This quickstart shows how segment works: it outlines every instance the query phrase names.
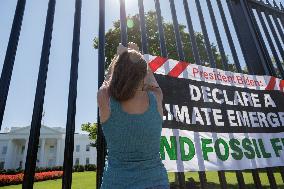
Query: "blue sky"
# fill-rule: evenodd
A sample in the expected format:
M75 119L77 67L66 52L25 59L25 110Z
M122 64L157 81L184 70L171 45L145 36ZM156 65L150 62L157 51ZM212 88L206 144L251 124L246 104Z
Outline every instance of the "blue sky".
M25 126L30 125L31 121L33 105L40 59L41 48L48 1L46 0L28 0L26 4L26 9L23 21L22 29L11 82L2 128L9 128L15 126ZM52 45L51 49L46 91L44 107L45 115L43 119L43 123L48 126L58 126L65 127L66 123L69 77L71 58L71 51L75 0L58 0L56 5ZM76 131L80 133L80 124L87 122L95 122L97 114L96 94L97 90L97 50L93 49L92 44L93 38L98 35L98 0L83 0L82 7L81 37L77 103L76 126ZM0 8L0 66L1 72L6 51L17 0L2 0ZM106 30L112 26L112 22L119 18L119 0L106 0ZM137 0L126 0L126 8L127 14L131 14L138 13L138 4ZM189 4L191 8L191 13L195 30L201 31L194 2L191 0ZM175 0L176 4L177 14L179 22L186 25L183 7L180 0ZM209 35L210 41L216 43L209 17L208 11L204 10L203 11ZM162 14L166 21L171 21L169 2L163 0L161 4ZM154 10L154 0L144 0L145 11ZM223 30L220 31L227 55L230 54L229 48ZM244 64L241 51L234 34L233 36L241 63ZM216 2L212 1L219 26L222 26L220 15L216 13ZM228 15L231 32L235 34L229 16ZM224 3L225 12L228 16L227 8ZM203 6L205 1L200 1Z

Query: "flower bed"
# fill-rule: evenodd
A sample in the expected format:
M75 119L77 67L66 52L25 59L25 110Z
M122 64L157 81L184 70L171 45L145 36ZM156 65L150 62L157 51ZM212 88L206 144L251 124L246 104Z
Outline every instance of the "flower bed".
M13 184L18 184L22 183L24 174L22 173L18 173L20 174L8 175L0 175L0 186L12 185ZM34 176L35 181L39 181L48 180L54 179L61 178L63 174L63 171L47 171L49 172L45 172L35 173L35 178Z

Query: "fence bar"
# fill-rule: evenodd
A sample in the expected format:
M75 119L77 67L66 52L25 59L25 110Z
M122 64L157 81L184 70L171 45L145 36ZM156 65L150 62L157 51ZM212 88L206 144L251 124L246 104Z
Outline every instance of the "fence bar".
M99 0L99 30L98 57L98 89L100 88L104 80L104 76L105 58L105 0ZM96 178L97 176L96 183L96 188L99 189L101 185L102 181L103 172L105 165L106 146L106 142L104 138L101 126L99 114L99 110L97 107L97 124L98 128L97 139L97 146L96 144L97 152L97 165Z
M199 54L196 40L194 31L192 21L189 10L189 8L187 0L183 0L184 9L185 13L188 26L190 39L193 53L195 62L197 65L201 65L200 57Z
M170 4L171 11L173 22L175 37L176 43L179 59L183 61L185 60L184 52L183 50L181 38L179 28L176 12L174 1L175 0L169 0ZM178 172L177 174L179 185L179 187L183 189L183 188L187 187L185 185L185 176L183 172Z
M181 38L179 28L176 12L174 1L175 0L169 0L170 4L171 11L173 22L175 36L177 49L180 61L181 60L185 60L184 52L183 50Z
M266 167L268 179L270 184L270 188L273 189L277 189L278 188L276 182L273 172L273 169L270 167L268 167L267 169Z
M74 20L73 37L71 65L70 76L69 88L68 107L67 111L66 134L65 142L64 159L63 168L62 189L71 189L72 181L73 156L74 144L75 121L76 111L77 86L78 74L79 53L80 39L81 14L82 0L76 0L75 9Z
M279 9L279 7L278 7L276 2L274 1L276 0L273 0L273 4L275 8Z
M284 181L284 167L282 166L280 166L279 169L281 175L282 181L283 183Z
M226 189L227 188L227 184L226 180L225 173L224 171L218 171L218 175L220 184L221 185L221 189Z
M51 44L53 27L54 17L55 8L56 0L49 0L46 21L44 36L41 55L39 71L38 76L37 85L34 104L30 133L28 146L26 159L24 175L23 182L23 189L29 189L33 188L35 170L37 155L38 147L40 132L44 100L46 84L47 74L49 61L49 57Z
M121 41L122 45L123 45L127 47L127 22L126 15L125 4L125 0L120 0L120 23L121 37Z
M284 71L279 58L273 43L270 35L268 31L267 27L265 23L262 15L260 11L256 10L258 16L260 21L266 37L270 47L273 55L275 59L275 61L280 72L282 78L284 78Z
M161 54L163 57L167 57L167 51L166 47L164 31L163 26L161 14L160 4L159 0L154 0L155 2L155 7L157 15L157 20L159 35L160 46Z
M259 40L256 35L255 25L253 25L252 18L251 10L250 10L246 0L227 0L227 4L230 12L232 16L233 23L235 27L240 43L241 49L242 47L244 57L246 61L248 69L251 75L252 74L264 74L269 75L269 73L263 54L263 48L262 50L260 44ZM239 15L244 15L242 16Z
M217 42L221 56L221 60L223 65L224 70L227 71L228 71L228 62L224 49L224 45L223 47L222 41L218 27L217 23L212 6L211 1L212 0L206 0L211 20L213 27L213 28Z
M244 178L242 172L243 171L237 170L236 172L237 182L238 180L238 185L239 189L245 189L245 185Z
M231 16L234 27L234 28L236 31L237 37L243 53L245 59L247 59L246 56L246 51L244 51L245 48L241 40L242 40L241 35L238 28L239 26L238 27L238 22L241 22L234 19L235 14L234 16L233 2L234 3L232 0L226 0L227 6ZM248 71L248 72L253 74L253 69L251 65L246 61L245 61ZM242 21L243 23L243 20Z
M9 90L10 83L13 70L14 63L17 50L18 42L19 40L22 23L23 18L25 9L26 1L27 0L18 0L15 12L12 26L8 44L5 57L1 75L0 82L0 131L2 125L6 102Z
M273 77L277 77L277 75L271 59L269 53L267 49L262 35L258 26L257 22L254 15L253 17L252 15L252 20L254 23L257 32L259 37L261 47L262 47L264 53L264 57L266 61L267 65L267 66L269 70L270 75L275 76Z
M200 188L203 189L207 189L207 182L206 175L205 171L198 171L200 183Z
M228 41L232 54L233 60L234 58L234 63L236 66L238 72L241 73L242 71L238 57L234 43L232 37L231 32L230 32L228 24L224 11L221 1L222 0L216 0L217 2L218 8L220 13L224 28Z
M249 3L254 5L258 7L260 9L265 9L271 12L274 12L278 14L279 15L283 15L284 13L284 12L277 8L275 8L272 6L271 5L269 1L263 2L263 0L248 0Z
M147 35L146 30L145 17L144 9L143 0L138 0L139 11L140 23L141 36L142 52L144 54L148 54L148 46Z
M199 0L195 0L198 13L199 18L202 31L203 34L206 47L207 56L208 56L210 64L212 68L216 68L216 64L211 47L211 46L208 35L207 30L205 24L204 18L201 7Z
M262 189L262 186L261 181L259 175L259 173L257 169L253 169L252 172L252 174L255 186L257 189Z
M272 17L276 26L277 30L278 31L280 36L281 36L282 41L284 44L284 33L278 21L277 16L273 15L272 16Z
M272 34L275 42L279 51L283 61L284 61L284 53L283 48L278 38L277 34L270 18L269 13L268 15L266 11L265 10L264 14L266 18L268 24Z

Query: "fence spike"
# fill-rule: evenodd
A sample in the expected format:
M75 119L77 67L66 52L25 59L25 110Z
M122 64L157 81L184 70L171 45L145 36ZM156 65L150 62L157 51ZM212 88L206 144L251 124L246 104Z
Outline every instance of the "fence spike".
M282 11L284 11L284 7L281 1L280 3L280 7Z
M273 7L269 0L266 0L268 6Z
M279 9L279 8L275 0L273 0L273 4L275 8Z

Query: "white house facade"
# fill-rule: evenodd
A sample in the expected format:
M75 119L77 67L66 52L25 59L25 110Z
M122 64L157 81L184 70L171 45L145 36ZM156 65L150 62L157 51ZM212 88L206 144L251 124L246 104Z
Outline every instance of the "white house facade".
M30 126L25 127L12 127L10 132L4 133L0 133L0 169L15 169L20 167L24 168L25 164L30 130ZM37 157L37 167L45 167L62 166L64 159L65 133L65 128L57 127L53 127L41 126L40 136ZM97 153L96 148L90 146L91 141L87 134L83 134L75 133L74 140L73 165L77 165L96 164Z

